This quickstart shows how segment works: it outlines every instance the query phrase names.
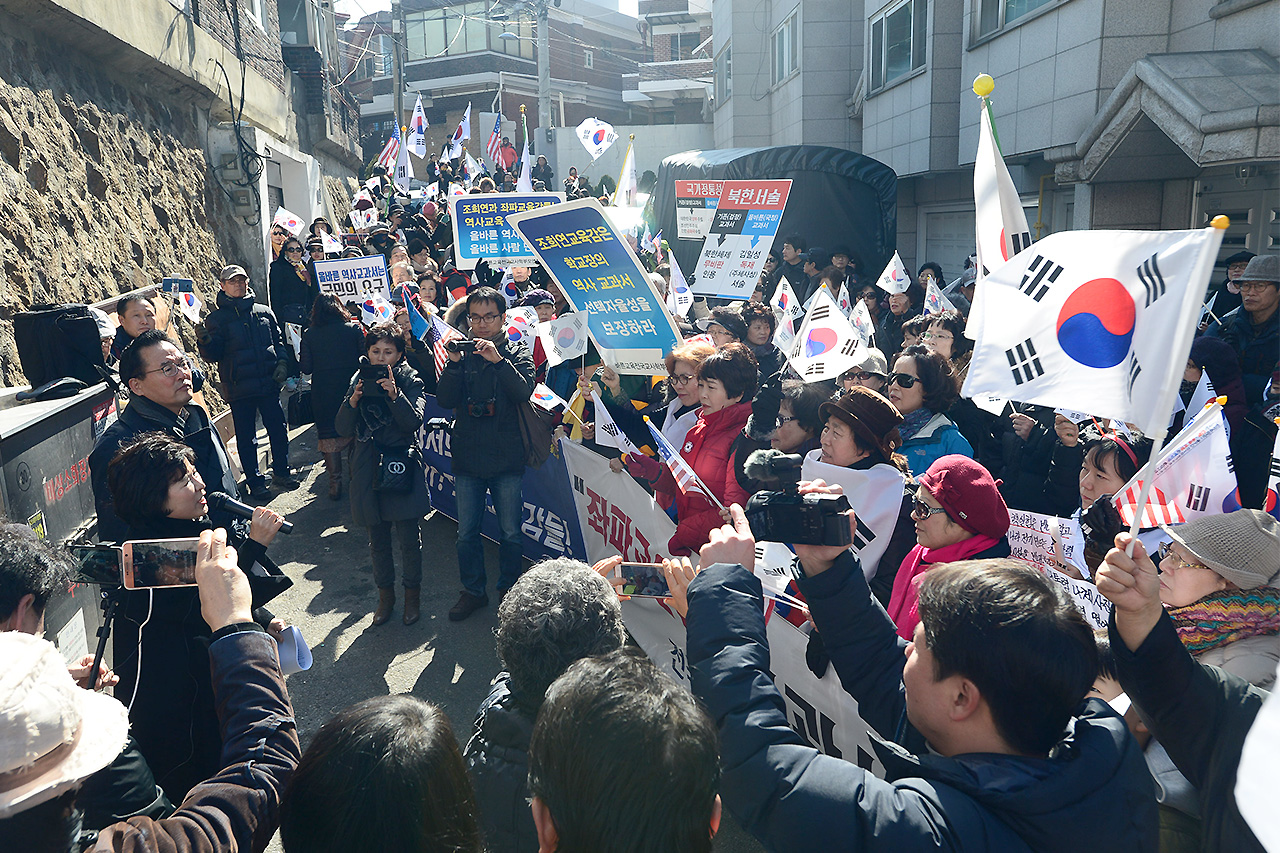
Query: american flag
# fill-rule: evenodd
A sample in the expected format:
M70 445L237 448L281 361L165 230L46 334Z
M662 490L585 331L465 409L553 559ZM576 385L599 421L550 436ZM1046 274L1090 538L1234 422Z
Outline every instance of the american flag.
M399 126L398 125L393 128L392 135L388 140L375 162L390 171L394 167L398 157L401 138Z
M428 316L431 326L426 338L432 343L437 377L442 374L447 359L446 344L452 340L466 338L463 334L434 315Z
M683 494L695 493L701 494L719 508L724 509L723 504L700 479L692 468L680 455L661 432L646 415L644 419L653 437L659 454L670 470L678 486Z
M496 169L499 163L499 158L501 151L501 113L495 119L495 125L488 139L486 151L490 159L494 164Z

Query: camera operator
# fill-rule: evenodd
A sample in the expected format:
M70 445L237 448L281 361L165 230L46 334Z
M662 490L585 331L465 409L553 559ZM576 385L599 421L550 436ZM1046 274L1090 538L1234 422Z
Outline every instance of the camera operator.
M502 595L517 581L522 568L521 481L526 463L520 420L520 407L527 405L533 390L535 370L530 350L521 342L510 342L505 333L506 298L493 288L478 287L466 299L470 340L450 342L447 362L438 383L437 400L443 408L455 410L452 452L459 520L457 553L463 592L449 614L450 621L462 621L488 602L483 546L479 535L486 493L491 494L500 529L498 594Z
M120 678L118 695L131 697L131 728L159 783L178 802L195 785L218 770L222 747L210 673L208 644L214 629L201 618L196 590L186 588L125 591L112 633L115 664ZM204 483L194 464L194 451L167 435L159 432L144 434L131 444L122 447L110 464L107 478L113 501L128 526L128 539L191 539L214 527L209 517ZM230 526L227 538L238 547L241 566L250 579L257 623L277 636L285 625L262 606L293 584L265 554L283 524L281 515L259 506L246 530L243 522Z
M250 618L251 591L222 530L202 532L197 552L196 573L202 616L213 632L208 651L226 746L218 765L220 771L197 786L176 814L160 821L137 816L109 826L98 835L96 849L123 851L190 851L263 850L276 828L281 792L301 753L291 707L273 643ZM0 656L7 662L0 674L0 741L0 778L8 783L0 788L0 849L28 853L69 853L80 848L78 799L83 781L111 762L124 746L129 725L125 707L115 699L76 688L52 643L16 632L0 633Z

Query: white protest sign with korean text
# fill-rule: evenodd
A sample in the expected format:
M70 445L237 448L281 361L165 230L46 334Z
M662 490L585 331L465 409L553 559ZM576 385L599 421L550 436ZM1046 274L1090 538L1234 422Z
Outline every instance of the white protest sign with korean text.
M390 301L391 297L390 280L387 269L385 256L379 255L330 260L317 260L315 264L317 285L321 293L334 295L342 302L360 302L375 297Z
M698 260L694 290L698 294L739 299L750 299L778 230L791 185L791 180L759 180L755 181L725 181L710 228Z
M711 226L723 187L724 181L708 180L675 180L677 238L689 240L700 240L706 237Z

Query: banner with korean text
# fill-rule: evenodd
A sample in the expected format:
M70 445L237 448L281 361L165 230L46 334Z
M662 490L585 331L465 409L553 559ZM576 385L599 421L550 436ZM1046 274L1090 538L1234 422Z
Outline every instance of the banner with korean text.
M509 215L557 204L566 200L563 192L542 192L538 193L470 194L452 196L448 199L454 237L455 263L458 269L472 270L481 259L495 266L530 266L538 260L531 248L507 221Z
M725 181L710 228L697 263L694 293L745 300L750 298L778 230L791 185L791 180L755 180L751 181Z
M545 269L552 276L576 311L585 314L589 333L606 364L620 374L653 375L665 372L665 357L682 339L658 292L633 251L614 228L596 199L584 199L512 215L507 220L532 247Z
M703 180L697 181L675 180L677 238L688 240L700 240L706 237L710 229L723 187L724 181Z
M315 261L316 283L321 293L335 295L342 303L360 303L367 299L380 298L389 302L391 297L390 282L385 257L379 254L365 257Z

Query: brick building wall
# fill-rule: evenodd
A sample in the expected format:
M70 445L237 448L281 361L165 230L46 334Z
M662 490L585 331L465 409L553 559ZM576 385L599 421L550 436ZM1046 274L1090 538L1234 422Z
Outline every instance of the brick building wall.
M192 14L198 25L231 51L236 52L235 24L227 12L227 5L233 6L238 13L241 49L248 65L279 89L284 92L284 65L282 60L278 13L276 0L259 0L258 4L246 0L191 0ZM263 20L257 21L250 11L251 6L261 6Z

